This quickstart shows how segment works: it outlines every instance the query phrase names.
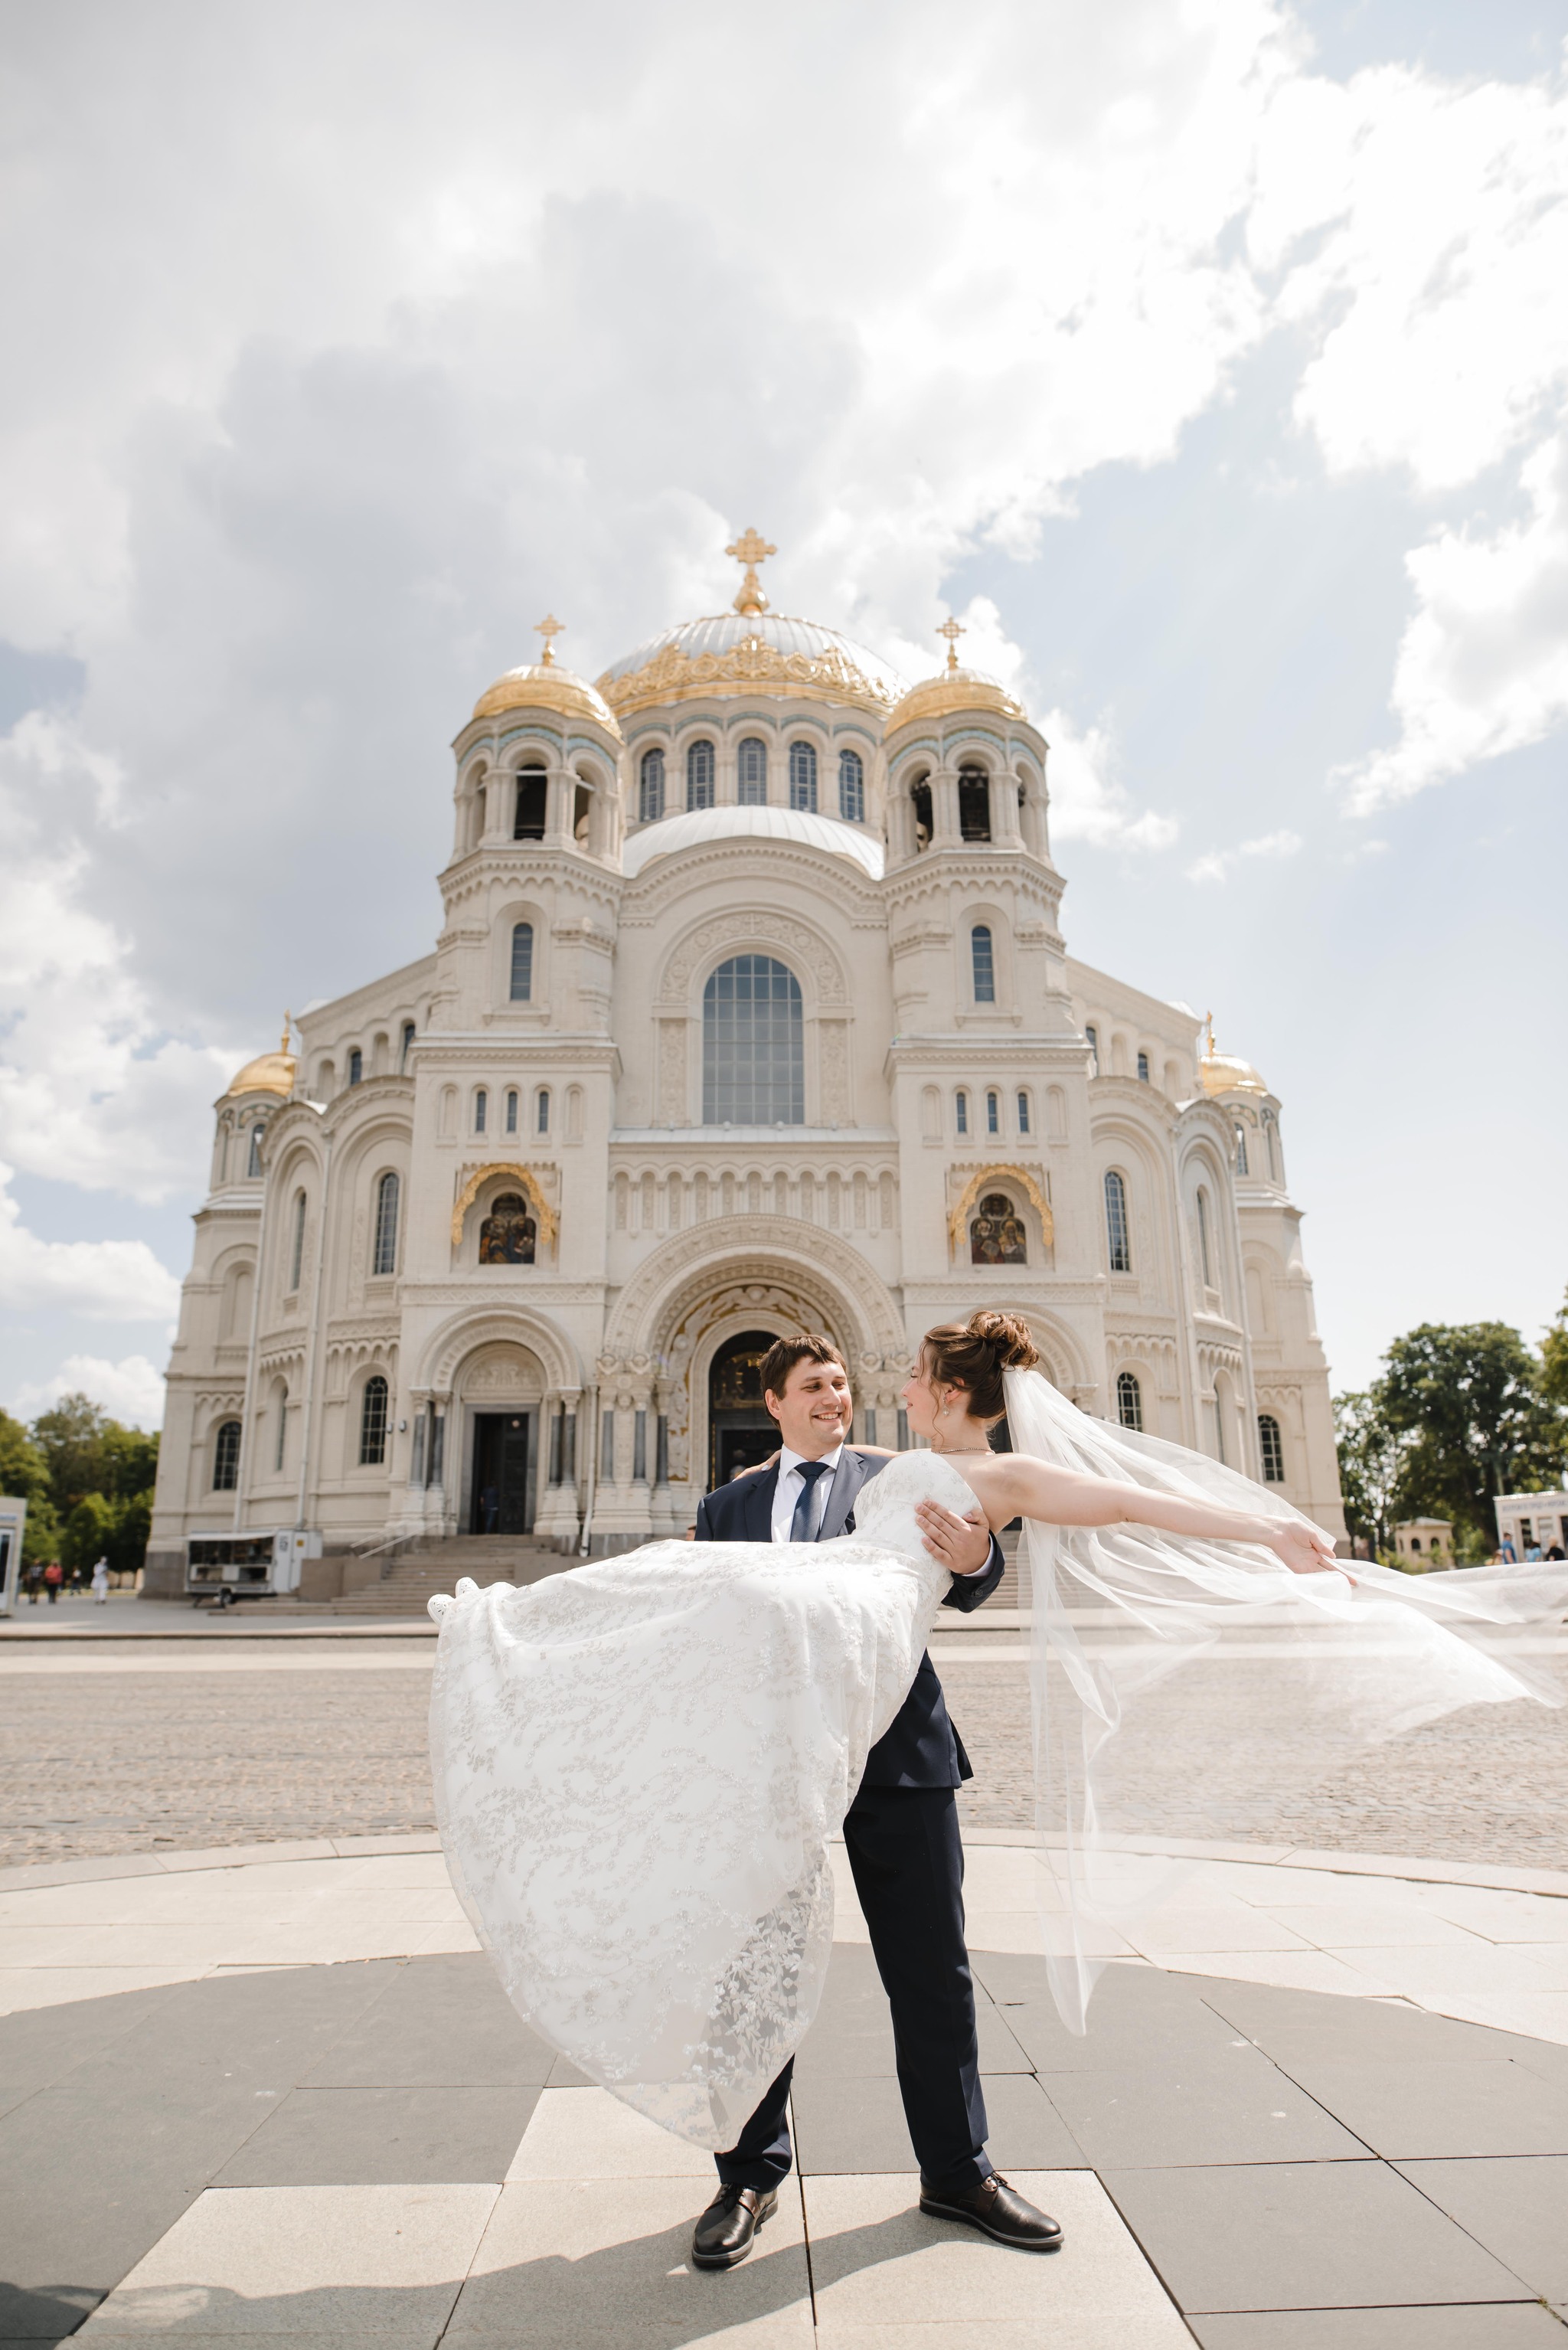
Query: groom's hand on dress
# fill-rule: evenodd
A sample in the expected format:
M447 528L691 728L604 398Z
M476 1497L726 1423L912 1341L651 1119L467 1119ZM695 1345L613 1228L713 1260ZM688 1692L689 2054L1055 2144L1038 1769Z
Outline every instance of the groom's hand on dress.
M990 1558L991 1532L983 1518L962 1515L932 1500L926 1500L917 1504L916 1514L928 1553L955 1575L964 1576L981 1572Z

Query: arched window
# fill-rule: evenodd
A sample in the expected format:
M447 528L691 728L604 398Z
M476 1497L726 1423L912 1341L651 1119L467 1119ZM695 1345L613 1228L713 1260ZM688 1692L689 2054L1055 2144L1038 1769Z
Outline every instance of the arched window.
M1104 1181L1109 1264L1112 1273L1131 1272L1130 1236L1125 1179L1115 1170L1106 1171Z
M817 806L817 760L815 749L809 742L796 741L789 745L788 766L789 806L793 809L815 812Z
M549 1088L540 1088L537 1098L536 1119L536 1132L541 1135L547 1135L550 1129L551 1097Z
M380 1465L385 1461L388 1419L389 1390L387 1378L377 1373L366 1381L362 1396L358 1457L360 1465Z
M286 1415L288 1392L286 1384L280 1380L276 1384L275 1390L275 1408L276 1421L275 1439L275 1473L281 1473L285 1466L286 1434Z
M509 1134L515 1134L518 1130L519 1108L519 1096L515 1089L507 1090L505 1097L505 1131Z
M715 759L713 743L705 737L690 743L686 756L687 806L690 811L713 806L715 801Z
M348 1065L348 1082L350 1087L359 1086L363 1078L363 1056L360 1049L356 1047L349 1050Z
M1094 1025L1085 1024L1085 1036L1090 1051L1090 1062L1089 1074L1092 1077L1099 1075L1097 1028Z
M850 749L844 749L839 754L839 795L840 815L845 820L858 824L865 821L864 766L860 754Z
M479 1261L482 1264L532 1264L535 1261L536 1224L523 1196L508 1192L496 1197L480 1227Z
M915 825L915 845L917 854L924 852L929 846L934 827L932 795L929 778L923 774L910 784L909 799Z
M990 778L986 769L973 765L962 765L959 772L959 804L961 837L964 841L987 842L991 840Z
M241 1442L241 1422L231 1419L220 1424L215 1432L213 1475L213 1490L229 1492L236 1490Z
M1018 1131L1021 1136L1029 1136L1032 1130L1030 1098L1026 1092L1019 1091L1016 1099Z
M760 738L752 736L743 739L739 745L737 763L737 796L740 805L765 805L767 797L767 744Z
M522 840L543 840L545 835L547 801L547 778L545 771L541 768L524 768L517 775L514 837Z
M1285 1475L1282 1435L1277 1417L1263 1412L1258 1416L1258 1434L1262 1475L1265 1482L1284 1482Z
M391 1275L396 1270L398 1226L400 1188L400 1176L394 1171L386 1171L378 1184L372 1268L373 1276Z
M1137 1055L1137 1071L1139 1081L1148 1084L1150 1077L1150 1069L1149 1057L1147 1052L1141 1051Z
M995 1090L988 1090L986 1097L986 1130L989 1135L998 1135L1001 1131L1000 1096Z
M297 1293L301 1278L307 1200L302 1189L295 1196L290 1234L288 1269L286 1290L291 1295Z
M1117 1374L1116 1388L1118 1420L1123 1427L1140 1431L1144 1428L1140 1384L1136 1375L1128 1369Z
M1196 1194L1196 1221L1201 1276L1206 1288L1214 1287L1213 1280L1209 1221L1208 1197L1205 1189L1199 1185Z
M525 1003L531 999L534 935L533 925L527 922L519 922L513 928L510 974L510 1001Z
M1246 1130L1242 1124L1237 1123L1235 1127L1236 1145L1236 1170L1239 1176L1246 1177L1249 1173Z
M785 965L765 955L742 953L721 964L707 981L703 1000L703 1124L804 1124L803 1000L798 982Z
M251 1128L247 1165L247 1178L259 1178L263 1172L261 1148L265 1130L265 1123L257 1123Z
M969 1132L969 1101L967 1092L960 1088L955 1095L955 1111L956 1131L960 1137L967 1136Z
M977 1003L995 1003L995 984L992 932L988 925L975 925L971 931L971 968L974 999Z
M479 1088L474 1095L473 1112L473 1132L483 1135L487 1130L488 1095L484 1088Z
M400 1045L400 1073L406 1073L411 1048L416 1034L416 1024L412 1020L402 1023Z
M640 762L639 802L639 820L643 824L661 819L665 811L665 755L662 748L653 747L645 752Z
M972 1264L1024 1264L1027 1261L1027 1237L1025 1228L1011 1200L999 1192L982 1196L969 1227Z

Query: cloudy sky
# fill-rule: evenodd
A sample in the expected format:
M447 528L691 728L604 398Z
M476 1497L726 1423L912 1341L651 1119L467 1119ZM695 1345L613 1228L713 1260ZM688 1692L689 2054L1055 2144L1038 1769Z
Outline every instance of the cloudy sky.
M9 359L0 377L0 1399L29 1412L72 1385L150 1424L208 1148L213 1096L296 1007L428 951L450 824L450 737L549 606L571 624L560 655L589 673L659 627L729 600L728 537L753 521L778 543L774 601L844 626L919 675L948 608L968 620L967 656L1018 682L1052 740L1054 837L1075 952L1201 1009L1276 1088L1336 1385L1364 1381L1390 1337L1418 1320L1502 1316L1538 1335L1568 1282L1564 755L1568 729L1568 67L1561 0L1004 0L647 5L205 0L0 4L0 219Z

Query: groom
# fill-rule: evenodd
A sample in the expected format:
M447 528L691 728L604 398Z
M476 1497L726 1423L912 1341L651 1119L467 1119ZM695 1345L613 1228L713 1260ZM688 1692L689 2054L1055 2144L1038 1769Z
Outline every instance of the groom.
M954 1789L973 1772L948 1714L940 1681L928 1655L891 1729L871 1748L861 1783L843 1824L847 1856L892 2016L898 2080L911 2140L919 2162L921 2210L975 2226L999 2241L1029 2250L1054 2250L1061 2231L996 2175L984 2148L988 2127L980 2080L973 1989L964 1939L961 1850ZM855 1532L854 1500L887 1460L846 1445L853 1408L848 1374L836 1347L823 1336L809 1334L775 1341L761 1365L765 1400L783 1439L776 1463L742 1475L700 1502L695 1530L698 1541L812 1542ZM722 2189L695 2227L692 2264L724 2270L745 2259L792 2163L787 2106L794 2059L768 2089L734 2147L715 2157ZM954 1576L943 1604L969 1612L992 1594L1004 1570L1002 1552L984 1526L929 1501L917 1509L927 1548Z

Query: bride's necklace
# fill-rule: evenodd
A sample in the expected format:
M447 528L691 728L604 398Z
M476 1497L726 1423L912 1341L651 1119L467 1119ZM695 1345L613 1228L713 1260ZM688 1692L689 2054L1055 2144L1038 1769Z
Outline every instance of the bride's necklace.
M974 1448L942 1447L933 1445L931 1449L939 1457L978 1457L982 1454L989 1454L992 1449L988 1446Z

